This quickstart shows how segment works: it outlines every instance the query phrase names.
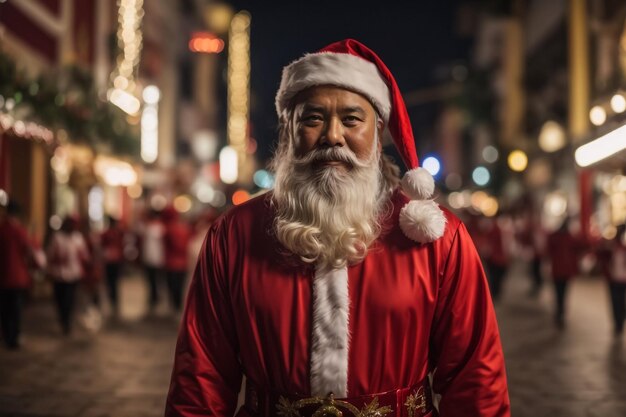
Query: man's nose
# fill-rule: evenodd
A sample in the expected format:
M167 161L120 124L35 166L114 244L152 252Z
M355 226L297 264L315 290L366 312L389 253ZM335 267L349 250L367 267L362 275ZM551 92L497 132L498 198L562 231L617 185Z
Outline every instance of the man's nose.
M321 144L324 145L333 147L336 146L345 146L345 141L343 133L343 126L340 120L336 117L332 117L328 122L321 138Z

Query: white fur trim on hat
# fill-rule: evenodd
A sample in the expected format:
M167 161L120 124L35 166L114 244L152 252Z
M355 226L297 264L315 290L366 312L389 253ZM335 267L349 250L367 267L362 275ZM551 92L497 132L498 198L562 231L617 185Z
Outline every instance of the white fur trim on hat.
M403 191L412 199L424 200L430 198L433 194L435 186L433 178L429 171L422 167L418 167L407 171L403 177L401 183Z
M400 228L407 237L412 240L421 243L426 243L434 241L442 236L445 230L446 220L445 216L438 204L431 200L411 200L401 209L399 219Z
M389 88L381 76L375 64L360 57L344 53L321 52L306 55L290 64L283 69L281 83L276 96L276 107L279 117L288 106L290 100L298 93L312 86L331 85L341 87L361 94L368 98L384 120L388 121L391 109L391 102Z
M311 395L316 396L326 396L331 392L337 397L347 397L348 365L349 331L348 325L349 319L349 309L348 276L347 267L339 269L329 270L316 270L313 285L313 301L311 363L310 375Z

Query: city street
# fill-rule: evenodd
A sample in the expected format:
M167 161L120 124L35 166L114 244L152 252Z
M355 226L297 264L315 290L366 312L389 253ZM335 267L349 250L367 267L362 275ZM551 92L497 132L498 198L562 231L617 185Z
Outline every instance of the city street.
M97 334L91 334L78 324L75 334L68 338L62 337L57 327L51 301L37 301L30 304L25 311L23 347L19 352L0 350L0 416L29 416L134 417L162 415L170 375L178 318L169 315L165 304L151 316L146 318L142 308L146 295L143 282L138 275L131 275L122 283L123 307L119 320L109 320ZM571 288L567 328L561 332L552 325L549 288L545 288L538 300L526 296L527 278L517 269L508 277L502 302L497 308L506 356L513 417L571 416L617 417L626 415L626 344L614 340L609 321L606 289L602 280L580 279Z
M622 311L626 271L626 0L380 2L359 0L315 2L230 0L0 0L0 417L155 417L164 415L189 271L201 246L210 249L209 269L229 272L229 282L210 282L208 297L231 295L235 306L199 300L202 343L232 346L224 329L234 329L251 383L256 370L274 370L260 393L247 390L249 401L290 390L352 398L365 391L420 388L402 401L391 398L393 417L414 417L426 368L436 377L434 401L445 417L626 417L626 323ZM215 396L184 387L188 374L200 373L205 380L224 379L236 362L218 346L218 371L183 357L175 373L173 395L218 404ZM482 277L479 262L487 267L494 308L474 286ZM346 265L364 261L359 277L347 278ZM444 208L460 216L466 227L459 227ZM347 410L340 417L373 417ZM550 277L539 290L539 270Z

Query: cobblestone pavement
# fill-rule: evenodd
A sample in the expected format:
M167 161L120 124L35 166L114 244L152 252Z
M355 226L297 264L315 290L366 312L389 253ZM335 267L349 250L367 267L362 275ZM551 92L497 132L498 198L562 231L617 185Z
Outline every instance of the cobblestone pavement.
M144 310L147 295L144 283L138 276L122 280L120 289L121 309L118 319L108 318L100 332L91 333L77 322L71 337L63 337L59 328L51 300L36 301L25 310L23 346L19 351L0 350L0 416L33 417L53 416L109 417L135 417L162 416L170 375L179 317L168 313L166 305L162 305L153 315L147 316Z
M602 279L580 278L572 282L567 301L566 329L558 330L553 323L553 295L551 285L547 285L538 299L529 298L525 293L529 285L521 270L517 270L515 274L509 274L504 296L497 308L507 368L513 417L622 417L626 416L626 336L617 338L613 336L607 285Z
M154 315L146 316L143 307L147 297L143 282L139 277L129 277L122 282L122 310L119 320L109 319L100 331L94 335L78 325L70 338L63 337L57 326L51 302L46 300L30 303L25 312L23 347L20 351L7 351L0 348L0 416L33 417L53 416L88 417L162 416L170 375L178 318L168 313L165 304ZM546 287L539 298L529 298L525 293L527 281L519 269L508 277L502 301L497 307L507 364L510 392L514 417L576 417L583 416L626 417L626 344L613 338L609 321L608 300L604 283L600 280L582 279L575 281L571 289L566 329L559 331L552 325L551 288Z

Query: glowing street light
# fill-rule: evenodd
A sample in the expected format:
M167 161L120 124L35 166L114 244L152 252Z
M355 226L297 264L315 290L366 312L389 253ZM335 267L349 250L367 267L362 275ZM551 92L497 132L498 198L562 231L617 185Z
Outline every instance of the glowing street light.
M575 159L578 165L582 167L586 167L626 149L626 124L593 141L579 147L575 152Z

